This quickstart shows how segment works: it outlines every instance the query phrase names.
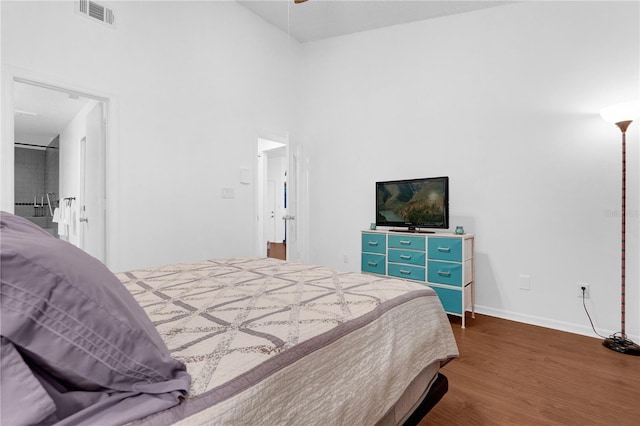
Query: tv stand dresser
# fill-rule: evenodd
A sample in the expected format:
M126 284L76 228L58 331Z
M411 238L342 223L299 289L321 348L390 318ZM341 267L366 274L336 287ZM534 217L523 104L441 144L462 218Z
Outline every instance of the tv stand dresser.
M462 328L465 328L465 312L470 310L473 318L475 313L474 248L474 234L433 233L425 234L384 230L362 230L362 244L361 269L363 273L369 273L416 281L427 285L437 292L446 313L462 317Z

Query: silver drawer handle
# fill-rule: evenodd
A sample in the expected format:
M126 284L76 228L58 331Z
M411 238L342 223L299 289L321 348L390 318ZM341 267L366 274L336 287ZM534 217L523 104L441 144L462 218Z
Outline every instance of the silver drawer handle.
M400 272L401 274L410 275L411 273L411 271L409 270L402 270L401 268Z
M409 255L400 255L401 260L402 259L407 259L405 260L411 259L411 256Z
M449 247L438 247L438 251L442 252L446 252L447 253L451 252L451 248Z
M411 243L411 241L403 240L402 241L401 239L400 244L406 245L410 245Z
M377 262L368 261L368 265L371 266L377 266Z
M446 277L450 277L451 276L451 272L445 271L437 271L438 275Z
M379 243L376 241L369 241L368 244L372 246L377 246Z

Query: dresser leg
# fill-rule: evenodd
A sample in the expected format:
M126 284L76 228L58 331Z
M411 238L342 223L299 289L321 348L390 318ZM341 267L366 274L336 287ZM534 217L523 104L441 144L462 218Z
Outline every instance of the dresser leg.
M471 285L471 296L472 314L472 318L475 319L475 281L472 281L470 285Z

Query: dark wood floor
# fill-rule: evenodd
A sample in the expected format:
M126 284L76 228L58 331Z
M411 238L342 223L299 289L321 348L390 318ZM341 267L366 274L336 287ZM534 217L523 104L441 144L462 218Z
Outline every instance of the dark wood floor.
M602 347L601 340L481 315L472 320L468 313L465 330L460 329L460 318L450 318L461 356L443 368L443 373L449 378L449 391L440 402L421 422L419 426L448 425L577 425L584 426L601 425L640 426L640 357L620 354Z

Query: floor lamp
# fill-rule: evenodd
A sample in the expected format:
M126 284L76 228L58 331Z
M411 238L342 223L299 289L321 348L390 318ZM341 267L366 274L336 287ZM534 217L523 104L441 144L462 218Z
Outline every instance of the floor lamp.
M606 121L617 126L622 131L622 193L621 216L621 331L605 339L602 344L606 347L620 353L640 356L640 346L627 338L625 331L625 267L626 211L626 130L631 123L640 116L640 101L633 101L620 104L613 105L603 109L601 113L602 118Z

